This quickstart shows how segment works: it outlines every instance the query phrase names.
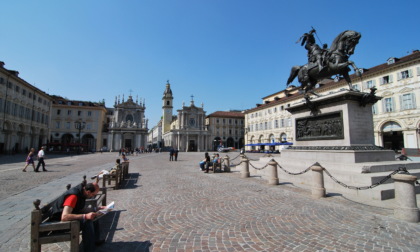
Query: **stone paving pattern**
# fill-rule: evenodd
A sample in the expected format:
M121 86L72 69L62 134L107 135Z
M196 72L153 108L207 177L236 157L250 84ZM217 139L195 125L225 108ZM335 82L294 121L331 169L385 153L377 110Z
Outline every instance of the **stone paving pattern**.
M420 224L403 222L393 218L393 210L389 203L382 207L372 206L350 200L335 194L319 200L311 199L310 191L280 180L281 185L271 186L264 180L258 177L242 179L234 168L231 173L205 174L198 169L198 163L203 157L204 153L180 153L178 161L169 162L169 153L150 153L137 156L130 156L130 177L120 190L109 190L108 202L116 201L116 210L101 219L102 235L107 241L97 251L282 251L420 251ZM80 182L83 175L91 176L100 170L110 168L117 157L115 153L95 154L72 156L52 156L46 160L48 172L35 173L28 167L28 173L21 172L24 156L0 157L0 172L1 176L0 191L0 251L29 251L30 223L29 213L33 209L32 200L39 197L43 202L48 202L63 192L67 183L75 184ZM69 251L68 243L43 245L43 251ZM232 158L236 158L238 152L227 153ZM257 154L251 158L258 158Z

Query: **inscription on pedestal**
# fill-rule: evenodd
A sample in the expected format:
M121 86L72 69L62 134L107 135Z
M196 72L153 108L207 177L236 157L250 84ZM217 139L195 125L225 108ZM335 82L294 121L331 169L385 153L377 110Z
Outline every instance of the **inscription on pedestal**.
M296 119L296 141L326 140L339 139L344 139L343 119L342 112L336 112L302 118Z

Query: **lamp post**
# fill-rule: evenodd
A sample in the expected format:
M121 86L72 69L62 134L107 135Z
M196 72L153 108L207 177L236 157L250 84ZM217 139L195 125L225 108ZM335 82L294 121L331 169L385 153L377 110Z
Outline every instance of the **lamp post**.
M79 144L77 152L78 154L80 153L81 137L81 131L85 128L86 124L86 122L82 122L80 119L80 121L76 121L74 124L75 128L78 129L79 133L79 140L78 142Z

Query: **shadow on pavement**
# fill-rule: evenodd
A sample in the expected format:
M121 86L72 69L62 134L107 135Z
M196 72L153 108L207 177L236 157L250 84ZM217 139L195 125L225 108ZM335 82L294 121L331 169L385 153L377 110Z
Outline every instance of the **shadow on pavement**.
M127 210L116 210L118 211L113 211L109 213L101 219L100 225L101 231L101 238L107 241L95 251L132 251L130 252L139 251L149 252L149 247L153 244L149 241L143 241L145 242L138 241L124 242L120 241L116 242L113 242L114 236L116 231L120 231L124 232L124 229L117 229L118 223L120 217L120 213Z
M122 185L121 189L134 189L140 186L137 185L138 180L141 175L142 174L136 173L129 173L129 178L125 180L123 185Z

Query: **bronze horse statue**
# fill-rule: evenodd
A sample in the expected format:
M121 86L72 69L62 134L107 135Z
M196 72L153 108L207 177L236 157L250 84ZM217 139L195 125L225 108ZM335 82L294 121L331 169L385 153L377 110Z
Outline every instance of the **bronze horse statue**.
M290 75L287 82L288 86L297 77L300 84L305 93L309 92L314 94L313 89L318 82L323 79L328 78L334 75L342 76L348 84L350 90L353 90L351 81L349 75L350 68L349 67L351 64L357 76L361 76L361 73L354 63L355 62L349 60L350 55L354 53L355 48L361 38L361 34L355 31L346 30L337 36L329 49L322 49L321 59L323 66L319 66L319 55L318 55L318 60L310 60L314 58L308 53L309 62L302 66L296 66L292 67ZM304 33L308 36L311 36L312 32L310 34Z

